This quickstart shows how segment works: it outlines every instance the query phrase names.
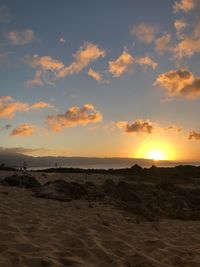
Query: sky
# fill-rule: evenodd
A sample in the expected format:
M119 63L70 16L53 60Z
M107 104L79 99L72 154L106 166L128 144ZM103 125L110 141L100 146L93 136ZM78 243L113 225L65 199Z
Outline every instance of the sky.
M41 0L28 1L22 0L0 0L0 151L17 152L35 156L51 155L56 156L117 157L128 157L176 160L200 160L200 121L199 117L200 101L200 2L196 0L100 0Z

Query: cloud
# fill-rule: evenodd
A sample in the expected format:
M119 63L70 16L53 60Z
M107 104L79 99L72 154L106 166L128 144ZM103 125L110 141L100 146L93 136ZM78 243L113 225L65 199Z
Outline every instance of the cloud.
M69 109L63 114L59 114L55 116L48 116L47 119L47 124L50 129L57 132L60 131L65 128L73 127L79 125L85 125L89 123L95 123L101 121L102 117L101 113L97 111L96 111L95 107L91 104L85 104L83 107L73 106Z
M23 45L31 43L35 38L35 34L34 33L31 29L26 29L28 30L20 31L12 31L7 34L8 39L14 44L17 45Z
M177 125L171 125L164 127L159 124L160 123L153 122L149 120L139 119L137 119L130 123L126 121L118 121L114 123L114 125L121 129L123 129L126 133L133 134L131 133L138 134L151 134L158 133L163 134L163 132L169 132L173 131L176 132L180 132L181 130L181 128L176 126Z
M170 70L169 72L163 73L158 76L154 85L158 85L165 89L168 97L181 97L190 99L194 99L200 96L200 77L195 77L191 72L186 69L182 68L183 69L175 70Z
M41 85L45 83L52 84L56 80L60 78L64 78L66 76L81 72L85 68L89 65L94 61L101 57L104 57L106 54L106 52L98 47L98 46L91 43L86 43L73 55L74 61L70 65L66 66L62 61L54 59L49 56L44 56L40 57L37 55L30 57L26 57L25 62L29 65L34 68L38 68L38 70L36 71L34 79L26 81L27 86L32 86ZM91 70L90 73L91 75ZM94 79L94 74L93 77Z
M22 102L16 101L10 96L0 96L0 118L11 119L15 116L15 113L19 111L22 112L26 112L34 109L35 110L40 108L44 108L51 107L48 103L42 102L37 102L31 105Z
M173 9L174 13L181 12L188 12L192 10L193 9L194 9L196 2L196 0L178 0L180 1L176 1L174 4Z
M176 126L177 125L170 125L164 128L165 131L171 131L180 132L183 130L181 128Z
M62 78L66 76L81 72L84 68L85 68L90 64L96 60L101 57L105 57L106 53L104 50L100 49L97 45L90 43L86 43L73 55L74 59L74 62L59 71L57 75L58 78Z
M179 60L185 57L191 58L195 53L199 53L200 51L200 19L195 26L194 29L194 30L190 35L184 36L183 37L174 48L173 52L174 54L174 58Z
M60 43L66 43L66 41L62 36L59 40Z
M110 61L108 62L109 66L109 72L113 74L113 76L118 77L125 73L126 72L130 71L131 67L133 64L133 58L131 54L129 54L129 53L126 48L125 48L121 55L115 60L114 61Z
M101 74L100 73L95 71L91 68L90 68L88 72L88 76L96 80L97 81L101 81L102 79Z
M31 125L27 123L23 123L25 124L22 124L15 128L10 134L10 136L19 136L24 137L33 135L33 133L34 133L36 129L35 126Z
M26 81L26 85L29 87L35 86L39 86L43 85L43 81L41 80L42 72L41 70L37 70L35 74L35 75L34 79Z
M153 69L155 69L158 65L158 63L153 60L153 59L148 56L143 56L145 57L140 57L136 58L136 63L138 63L140 65L145 67L145 68L149 66L150 67Z
M52 85L54 80L56 79L57 74L59 70L64 69L65 66L63 62L59 60L54 59L49 56L45 56L39 57L38 55L34 55L34 56L25 58L25 62L29 65L34 68L38 68L38 70L36 70L35 77L31 80L26 81L26 85L30 87L33 86L39 86L44 84L45 83ZM50 75L51 73L51 77Z
M126 133L139 133L152 134L152 133L154 129L154 125L150 120L136 119L134 122L130 123L129 123L125 121L119 121L114 124L119 128L124 129Z
M0 21L1 21L5 22L10 21L11 17L12 17L7 7L8 6L3 5L1 6L0 7Z
M172 38L172 37L170 33L167 33L165 34L157 39L156 38L155 45L155 49L157 53L163 55L161 54L165 54L163 53L167 51L172 51L172 48L173 50L171 43L170 45Z
M132 28L131 33L131 35L135 36L141 41L148 44L152 43L156 35L159 31L159 28L156 26L142 22Z
M44 56L40 57L37 55L36 55L32 57L27 57L25 61L26 61L26 63L30 65L30 66L34 68L38 67L42 69L42 70L49 71L57 71L64 68L64 63L62 61L54 59L49 56Z
M183 30L190 25L183 19L177 19L176 21L175 19L174 26L176 30L176 33L179 38L183 38L184 36L182 34Z
M195 140L200 140L200 133L195 131L193 131L189 133L188 139L190 140L194 139Z
M48 108L53 107L51 105L45 102L39 101L41 102L37 102L31 105L30 104L29 110L33 109Z

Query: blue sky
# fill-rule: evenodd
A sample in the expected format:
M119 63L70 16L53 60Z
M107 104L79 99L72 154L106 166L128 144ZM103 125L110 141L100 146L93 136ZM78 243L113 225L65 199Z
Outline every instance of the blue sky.
M150 157L152 151L160 153L162 159L199 159L200 139L199 106L200 88L200 65L199 61L200 43L199 3L195 0L171 0L167 1L153 0L120 0L100 1L94 0L26 1L12 1L6 0L0 2L0 102L1 150L21 148L26 154L39 155L123 156L130 157Z

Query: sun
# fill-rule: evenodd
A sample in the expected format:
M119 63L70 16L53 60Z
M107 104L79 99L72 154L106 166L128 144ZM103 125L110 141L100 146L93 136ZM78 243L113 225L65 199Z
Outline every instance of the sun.
M156 161L163 160L165 160L166 157L164 151L162 151L157 149L153 149L147 152L147 158L152 159Z
M173 160L175 157L175 153L172 145L167 142L165 142L161 140L147 140L140 144L134 154L134 157L140 158L151 159L156 161L163 160Z

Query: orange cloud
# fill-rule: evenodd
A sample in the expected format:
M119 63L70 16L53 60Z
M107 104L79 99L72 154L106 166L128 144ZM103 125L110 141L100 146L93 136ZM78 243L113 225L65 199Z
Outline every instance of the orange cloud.
M167 51L171 51L173 49L171 43L170 45L172 38L170 33L168 33L162 36L157 39L156 38L155 45L155 49L158 54L162 54Z
M17 45L24 45L30 43L35 39L35 35L34 32L30 29L26 29L28 30L20 31L12 31L7 34L8 39L14 44Z
M97 81L101 81L102 79L101 74L95 71L91 68L90 68L88 72L88 76L89 76L96 80Z
M47 124L50 129L57 132L63 130L61 129L66 128L73 127L79 125L85 125L89 123L95 123L101 121L102 117L101 113L95 110L95 107L91 104L85 104L83 107L73 106L69 109L63 114L59 114L55 116L48 116L47 119Z
M118 128L122 129L127 133L144 134L163 133L163 131L166 131L171 132L169 131L180 132L181 130L181 128L176 126L177 125L171 125L164 127L159 124L155 122L149 121L151 120L136 119L136 120L131 123L130 123L126 121L119 121L114 123Z
M128 133L140 133L151 134L153 132L154 128L154 122L153 124L150 120L136 119L135 121L131 123L131 124L125 121L119 121L114 124L119 128L125 129L125 132Z
M29 80L26 82L27 86L31 87L32 86L38 86L43 85L43 81L41 80L42 72L41 70L37 70L35 74L35 75L34 79L30 80Z
M165 131L171 131L180 132L183 130L181 128L176 126L177 125L170 125L164 128Z
M175 19L174 26L176 30L177 36L180 38L184 37L182 35L183 30L190 25L183 19L177 19L176 21Z
M46 108L53 107L51 105L45 102L39 101L41 102L37 102L31 105L29 109L33 109Z
M44 56L40 57L37 55L36 55L32 57L27 57L26 59L26 63L27 63L34 68L39 67L43 70L56 71L64 68L64 62L63 64L60 60L56 60L52 58L49 56Z
M0 118L11 119L14 117L15 113L19 111L22 112L26 112L31 110L34 109L50 107L51 106L47 103L43 102L37 102L31 105L30 105L26 103L14 101L12 97L10 96L0 96Z
M24 137L25 136L30 136L34 134L32 133L34 133L36 129L35 126L31 125L27 123L25 123L18 126L18 127L13 130L10 134L10 136L20 136Z
M158 76L156 80L155 85L159 85L166 90L167 95L170 97L181 97L185 98L194 99L200 96L200 79L199 77L195 77L191 72L186 69L181 69L177 70L170 70L169 72L163 73Z
M131 35L135 36L141 41L148 44L152 43L156 35L159 31L159 28L156 26L152 25L142 22L141 23L133 27L131 31Z
M59 71L57 75L58 78L62 78L66 76L81 72L82 70L94 61L101 57L105 57L106 53L106 52L98 47L98 46L91 43L86 43L73 55L74 59L74 62Z
M152 68L153 69L155 69L158 65L158 63L153 60L153 59L148 56L143 56L145 57L139 57L136 59L136 63L137 63L142 66L146 67L148 66Z
M114 61L110 61L108 62L109 66L109 72L113 74L113 76L118 77L125 73L125 72L130 71L131 67L133 64L133 58L131 54L130 55L126 48L124 50L120 56L115 60Z
M200 133L196 132L197 131L193 131L189 133L188 139L190 140L194 139L195 140L200 140Z
M195 53L199 53L200 51L200 19L197 24L195 26L194 30L191 35L187 36L183 36L183 37L180 42L176 45L173 52L174 52L174 58L179 60L183 58L184 57L188 57L188 58L192 57Z
M184 12L188 12L194 8L196 3L196 0L178 0L180 1L176 1L173 7L174 13L181 12L181 11Z

